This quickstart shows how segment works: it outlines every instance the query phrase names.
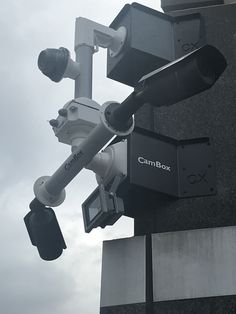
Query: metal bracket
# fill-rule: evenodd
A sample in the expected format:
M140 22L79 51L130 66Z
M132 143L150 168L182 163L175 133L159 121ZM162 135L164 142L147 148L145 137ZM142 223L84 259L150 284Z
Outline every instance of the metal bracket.
M76 19L75 47L75 52L79 46L88 46L96 50L94 52L98 51L98 47L107 48L109 49L109 53L111 57L118 55L122 48L125 42L126 36L126 28L122 26L117 30L108 27L90 20L85 18L80 17Z

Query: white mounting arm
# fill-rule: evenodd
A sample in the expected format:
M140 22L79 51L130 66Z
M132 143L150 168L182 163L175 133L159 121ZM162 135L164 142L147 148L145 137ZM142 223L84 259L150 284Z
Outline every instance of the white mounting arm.
M90 20L82 17L76 18L75 39L75 52L78 47L84 45L93 48L96 52L99 47L108 48L111 56L117 55L121 50L124 44L126 37L126 27L121 27L117 30L108 27Z
M76 78L75 83L75 98L82 97L92 98L92 61L93 53L97 51L99 47L108 48L111 56L116 56L121 50L124 44L126 37L126 31L125 27L121 27L117 30L115 30L90 20L85 18L80 17L76 19L75 34L75 46L76 60L80 65L80 75Z
M100 114L100 123L94 127L87 137L82 141L75 151L71 154L51 177L47 176L40 177L34 184L34 192L37 199L43 204L47 206L54 207L60 205L64 201L65 197L65 191L64 189L68 184L84 167L90 163L92 159L107 143L114 135L125 136L129 134L133 131L134 125L134 121L132 121L132 125L125 131L118 131L111 127L108 123L105 116L105 109L109 106L111 102L107 102L101 107ZM118 107L120 105L117 103Z
M111 181L116 175L120 175L127 176L127 140L123 140L120 142L118 142L105 148L105 150L96 154L92 160L85 168L92 170L96 175L97 181L99 184L102 183L105 185Z

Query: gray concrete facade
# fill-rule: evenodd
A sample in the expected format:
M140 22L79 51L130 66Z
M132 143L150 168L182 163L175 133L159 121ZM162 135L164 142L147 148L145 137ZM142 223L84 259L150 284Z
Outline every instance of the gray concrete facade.
M145 303L146 299L146 259L145 236L137 236L139 237L128 238L109 241L104 241L103 246L102 272L101 285L101 307L105 307L141 303Z
M208 297L230 295L236 295L236 274L235 270L236 260L236 226L231 227L226 227L173 232L152 235L153 273L154 302L161 301Z

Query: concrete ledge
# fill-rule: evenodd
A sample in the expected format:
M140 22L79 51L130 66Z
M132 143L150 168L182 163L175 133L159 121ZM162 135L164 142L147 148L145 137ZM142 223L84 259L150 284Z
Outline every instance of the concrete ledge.
M100 309L100 314L148 314L146 311L146 305L144 302L143 304L139 304L123 305L118 306L106 307Z
M139 236L137 237L108 241L104 241L103 246L102 271L101 286L101 300L100 305L107 314L105 307L112 307L122 305L145 303L146 301L146 253L145 236Z
M153 314L193 314L236 314L236 296L224 296L222 297L214 297L208 298L192 299L182 300L168 301L156 302L154 305L154 310Z
M217 296L236 295L236 274L235 270L236 260L236 226L231 227L227 227L195 230L154 234L152 236L153 272L153 286L154 302L161 301L184 299L210 297Z

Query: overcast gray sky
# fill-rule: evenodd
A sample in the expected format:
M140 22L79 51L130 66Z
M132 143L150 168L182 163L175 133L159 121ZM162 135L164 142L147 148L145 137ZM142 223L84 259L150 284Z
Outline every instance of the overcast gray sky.
M94 314L99 312L100 277L103 240L133 236L133 225L131 219L122 218L115 225L104 230L98 229L88 234L84 233L81 211L81 204L96 186L95 176L88 171L83 170L68 187L66 201L55 210L65 238L68 248L58 260L51 262L46 262L40 259L36 249L31 245L22 219L29 210L28 206L33 197L33 184L38 177L52 174L70 153L70 147L58 142L47 121L57 116L57 111L69 100L73 98L74 85L69 79L56 84L41 74L37 67L37 59L40 51L49 47L67 47L73 55L75 17L82 16L108 26L127 2L120 0L75 0L10 0L6 1L0 0L0 36L1 46L0 53L1 59L0 74L1 106L0 125L1 129L0 138L1 147L0 162L1 166L0 179L1 194L0 201L0 236L1 246L0 269L0 314L7 314ZM130 92L130 88L106 78L106 52L101 50L94 57L94 99L101 104L108 100L122 101ZM144 0L140 3L159 10L159 2Z

